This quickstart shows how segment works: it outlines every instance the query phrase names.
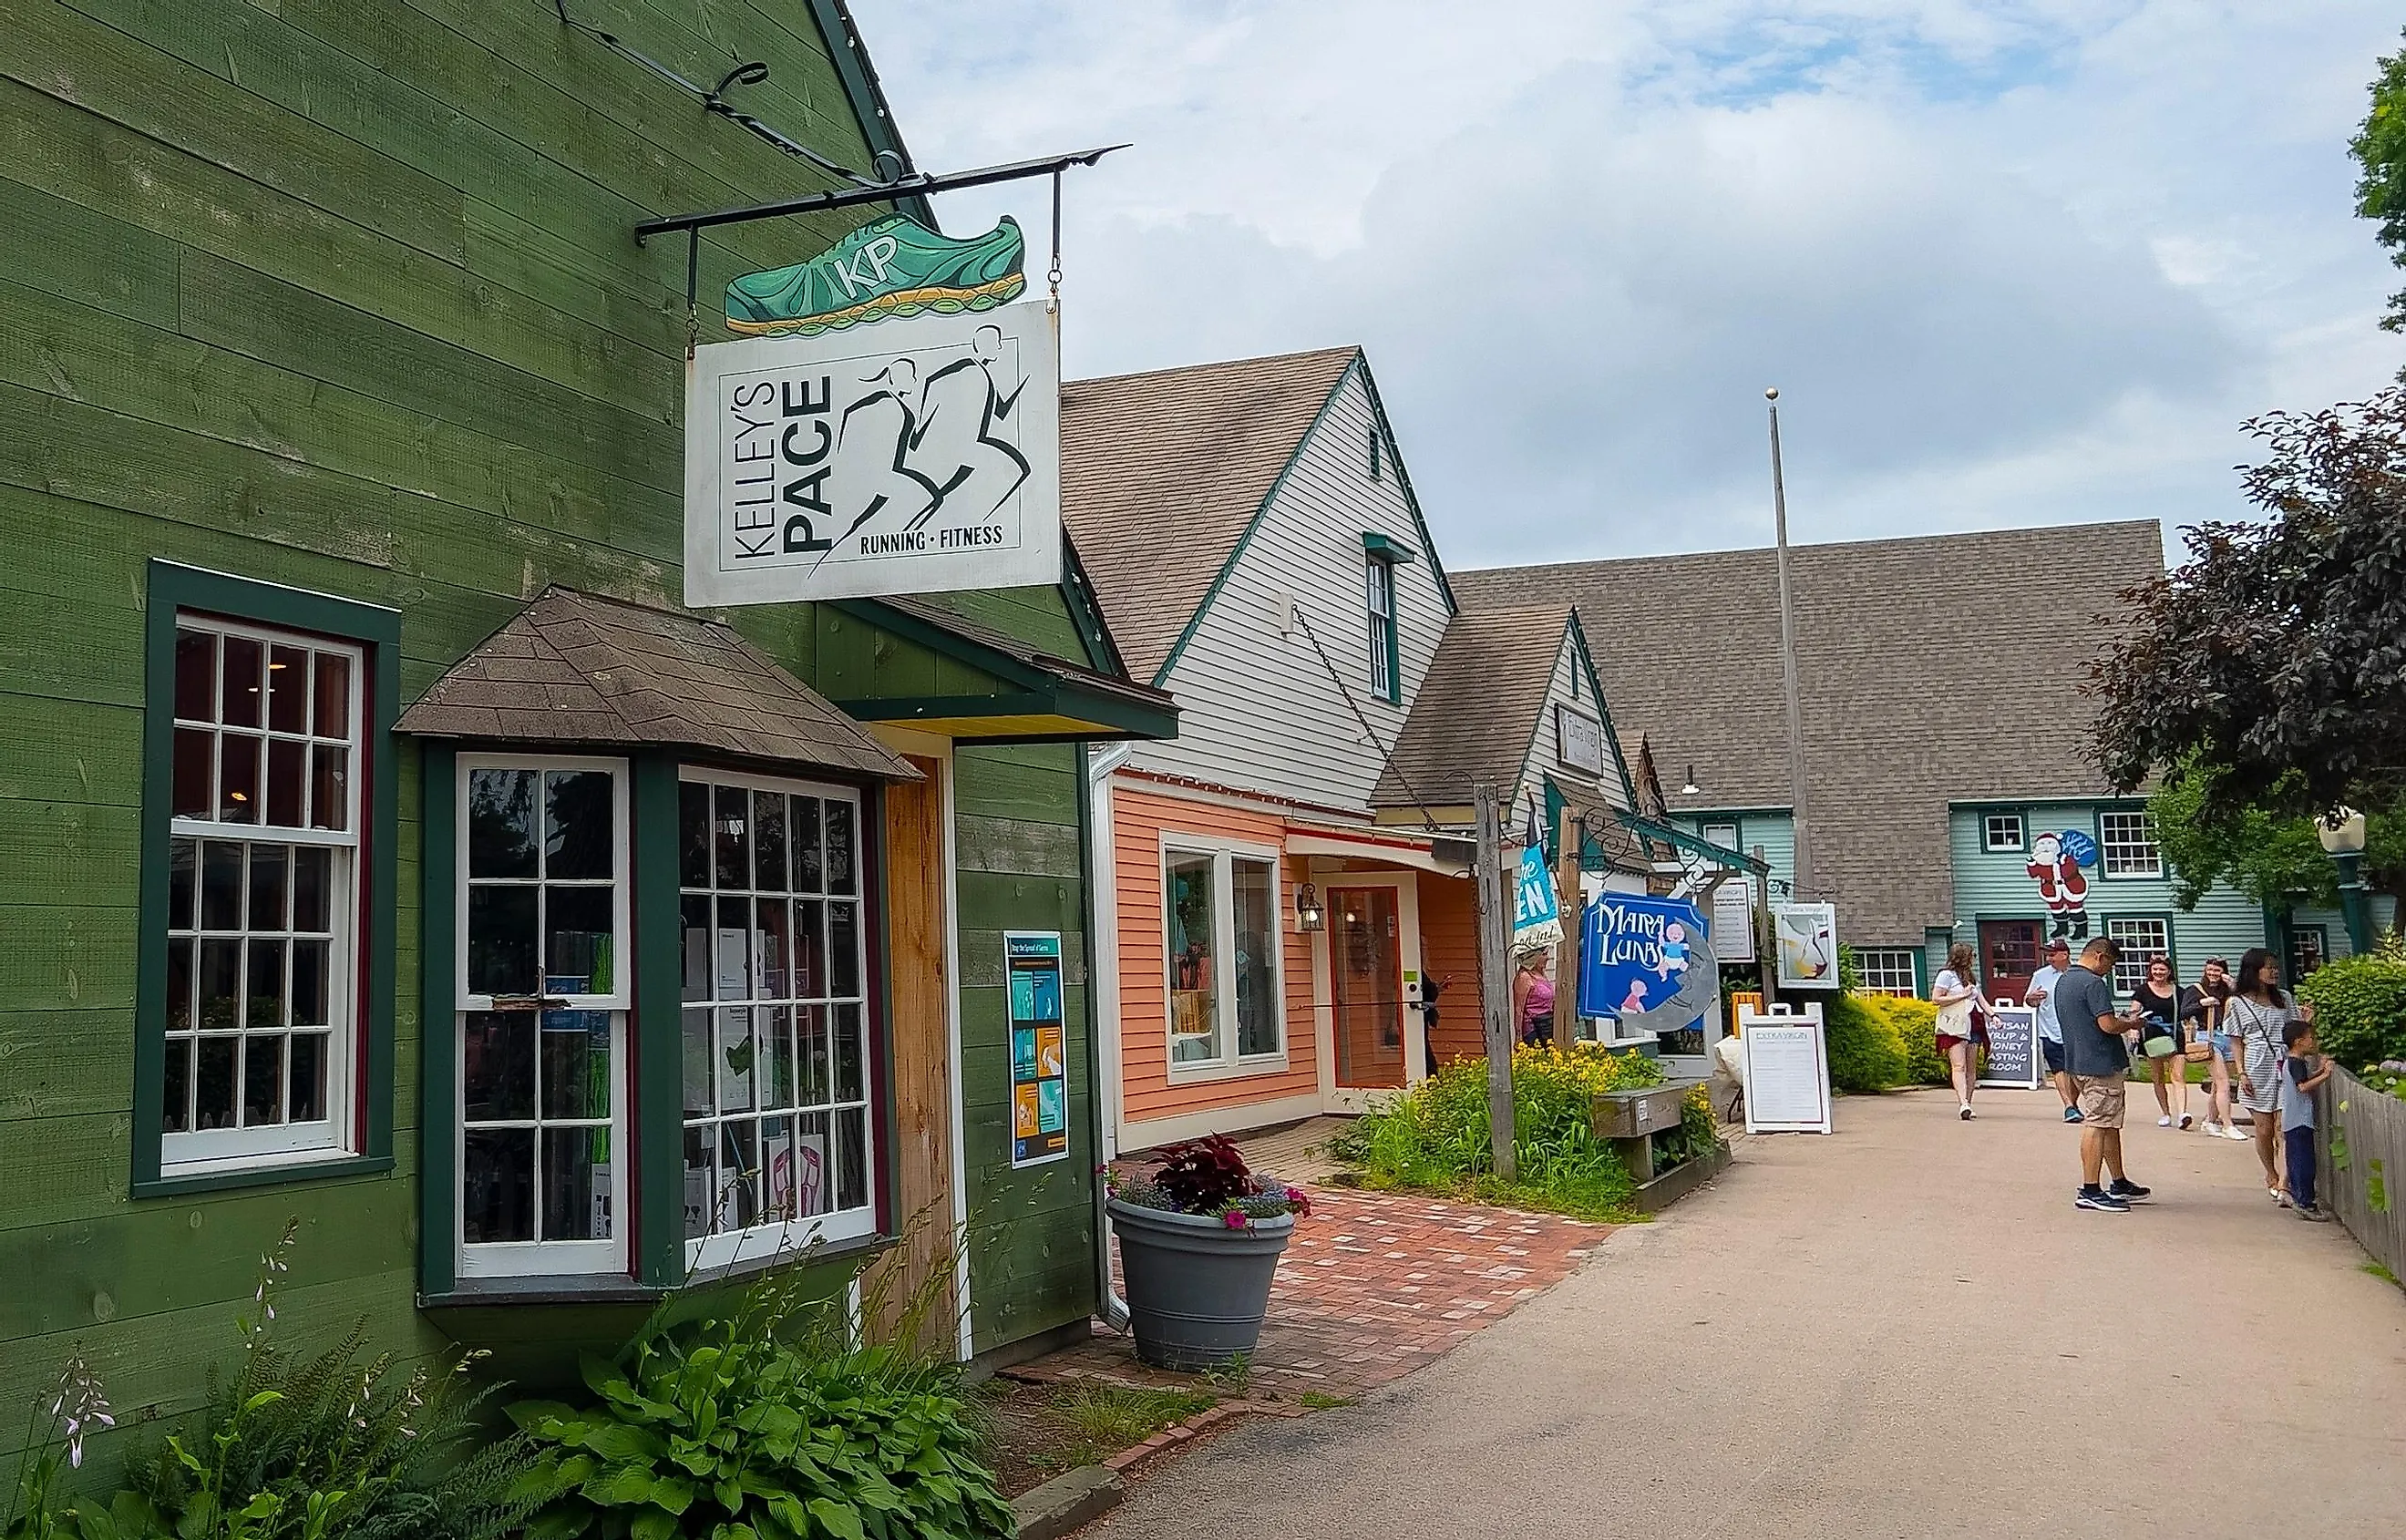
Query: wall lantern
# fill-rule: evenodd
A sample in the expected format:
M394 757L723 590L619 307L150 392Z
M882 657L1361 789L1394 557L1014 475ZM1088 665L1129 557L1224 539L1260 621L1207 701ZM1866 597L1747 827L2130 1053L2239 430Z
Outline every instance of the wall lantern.
M1324 914L1315 886L1309 882L1300 884L1296 890L1295 904L1299 929L1308 932L1321 931L1324 926Z

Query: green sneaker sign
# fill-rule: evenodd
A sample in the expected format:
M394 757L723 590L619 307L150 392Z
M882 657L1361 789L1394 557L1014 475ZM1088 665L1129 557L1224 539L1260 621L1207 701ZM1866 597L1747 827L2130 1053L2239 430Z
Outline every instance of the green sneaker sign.
M969 240L945 237L904 216L894 214L852 232L820 255L801 263L738 277L726 290L726 316L729 329L744 335L814 335L899 317L988 311L1023 293L1025 240L1015 220L1005 215L993 232Z

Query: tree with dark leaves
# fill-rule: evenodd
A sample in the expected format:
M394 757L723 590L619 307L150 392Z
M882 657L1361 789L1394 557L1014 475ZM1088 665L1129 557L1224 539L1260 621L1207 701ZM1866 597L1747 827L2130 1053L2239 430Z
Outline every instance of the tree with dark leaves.
M2261 462L2241 468L2246 498L2268 516L2262 523L2207 522L2185 533L2189 558L2173 571L2124 591L2135 613L2128 638L2094 664L2085 691L2101 701L2092 754L2113 785L2125 793L2158 775L2183 790L2193 819L2229 843L2251 815L2286 822L2343 805L2387 811L2406 799L2406 389L2390 389L2369 400L2312 414L2272 413L2244 425L2268 451Z

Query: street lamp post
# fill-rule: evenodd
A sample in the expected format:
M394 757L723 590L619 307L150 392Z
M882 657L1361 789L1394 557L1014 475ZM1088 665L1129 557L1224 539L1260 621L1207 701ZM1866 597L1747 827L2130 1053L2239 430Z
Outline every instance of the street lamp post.
M2360 954L2368 949L2365 889L2361 875L2361 863L2366 841L2366 819L2363 813L2345 807L2335 808L2316 819L2316 830L2320 842L2338 869L2338 884L2342 916L2352 953Z
M1774 481L1776 562L1794 849L1792 860L1793 891L1807 899L1813 892L1806 784L1790 578L1790 565L1784 496L1784 480L1776 404L1779 392L1776 387L1767 389L1772 466Z

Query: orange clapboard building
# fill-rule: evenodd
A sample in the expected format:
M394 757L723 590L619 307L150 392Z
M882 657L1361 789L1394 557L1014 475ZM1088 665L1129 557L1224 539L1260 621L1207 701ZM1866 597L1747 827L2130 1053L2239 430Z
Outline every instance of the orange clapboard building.
M1576 618L1567 606L1460 615L1360 349L1349 347L1069 383L1063 388L1064 511L1083 571L1133 675L1178 698L1182 727L1176 742L1111 746L1091 754L1097 904L1096 962L1109 1127L1123 1151L1353 1109L1422 1077L1437 1059L1480 1052L1468 806L1474 779L1493 779L1525 812L1627 808L1630 786Z

